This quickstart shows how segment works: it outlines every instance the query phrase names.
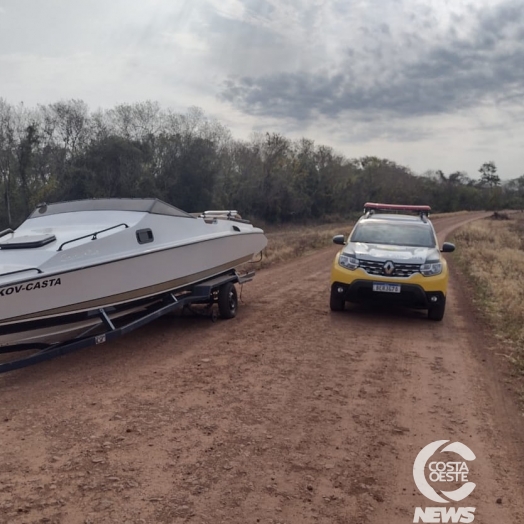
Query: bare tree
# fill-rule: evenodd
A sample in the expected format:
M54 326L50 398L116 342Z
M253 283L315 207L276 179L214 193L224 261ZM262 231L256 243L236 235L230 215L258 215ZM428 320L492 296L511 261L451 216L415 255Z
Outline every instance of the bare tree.
M3 185L3 198L6 209L7 221L8 225L12 226L11 201L11 195L12 175L14 160L13 156L14 144L13 109L4 99L0 98L0 174Z

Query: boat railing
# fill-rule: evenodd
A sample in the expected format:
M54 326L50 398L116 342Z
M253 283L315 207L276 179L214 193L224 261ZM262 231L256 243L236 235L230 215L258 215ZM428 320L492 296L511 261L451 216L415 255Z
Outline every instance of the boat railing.
M35 271L39 273L40 274L44 272L39 268L35 267L31 268L28 268L22 269L0 274L0 277L10 276L11 275L20 273L28 271Z
M6 229L0 232L0 237L2 237L8 234L14 234L14 230L10 229Z
M237 221L238 222L250 224L249 220L242 219L238 211L234 210L209 210L205 211L199 215L199 218L203 218L212 221L216 219L221 219Z
M121 223L114 226L85 235L67 241L61 244L57 251L61 251L64 246L71 243L87 238L91 237L91 240L96 240L98 235L116 228L121 227L129 228L129 226L125 223Z

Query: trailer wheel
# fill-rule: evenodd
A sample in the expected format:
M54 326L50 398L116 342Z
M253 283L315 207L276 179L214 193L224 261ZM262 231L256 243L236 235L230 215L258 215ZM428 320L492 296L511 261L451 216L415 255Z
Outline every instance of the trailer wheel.
M218 298L218 307L221 318L228 319L233 318L237 315L238 299L237 292L235 287L233 283L229 282L219 287Z

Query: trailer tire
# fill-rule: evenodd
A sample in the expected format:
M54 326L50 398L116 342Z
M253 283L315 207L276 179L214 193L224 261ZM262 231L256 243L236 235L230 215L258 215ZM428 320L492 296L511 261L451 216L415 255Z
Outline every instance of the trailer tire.
M237 315L238 302L238 298L236 288L233 283L229 282L219 287L218 298L218 307L221 318L228 319L233 318Z

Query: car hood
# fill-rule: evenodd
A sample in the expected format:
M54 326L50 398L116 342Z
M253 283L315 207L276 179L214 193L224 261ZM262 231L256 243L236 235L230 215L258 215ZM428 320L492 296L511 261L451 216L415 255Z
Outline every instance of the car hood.
M390 261L400 263L422 264L429 260L436 261L440 258L438 249L421 247L405 246L382 244L373 244L355 242L347 244L343 251L346 254L355 256L359 259L363 260L378 261Z

